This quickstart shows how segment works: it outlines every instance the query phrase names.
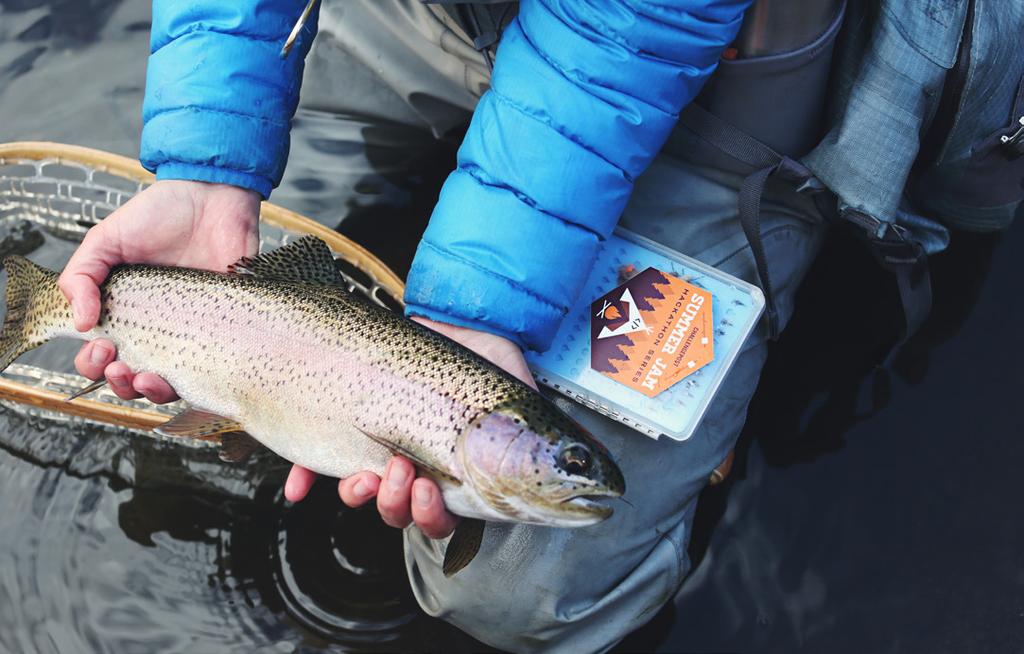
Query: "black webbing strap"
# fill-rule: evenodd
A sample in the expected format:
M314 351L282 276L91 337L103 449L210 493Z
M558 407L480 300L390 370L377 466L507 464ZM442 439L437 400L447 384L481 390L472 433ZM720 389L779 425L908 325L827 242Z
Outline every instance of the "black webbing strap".
M717 149L752 169L761 169L779 164L784 157L768 146L711 113L696 103L690 103L680 114L679 122Z
M882 268L892 273L896 278L904 319L903 331L900 339L889 352L887 363L899 348L921 327L931 310L932 297L927 257L921 245L913 240L904 228L899 225L881 220L853 209L847 209L840 216L845 222L862 228L855 231L864 241Z
M741 185L738 196L738 214L741 226L751 248L761 286L766 298L766 312L770 339L776 339L782 330L768 266L766 251L763 244L760 217L761 198L769 178L774 177L791 182L796 192L821 190L811 172L800 163L780 154L780 160L775 164L758 170L748 175Z
M738 196L738 215L741 226L751 248L760 284L766 298L766 315L770 338L774 339L778 337L781 327L762 236L760 221L760 205L766 184L773 175L793 182L798 189L803 189L813 176L803 165L778 153L768 146L715 116L695 103L691 103L680 115L680 122L711 146L738 162L746 176L741 185Z
M804 165L779 153L692 102L680 115L680 122L710 147L737 163L736 172L746 175L738 194L738 213L741 226L750 245L760 283L766 297L766 313L770 338L776 338L781 330L760 226L760 203L768 180L773 176L791 182L797 192L827 190ZM903 227L853 210L836 211L836 197L829 192L828 199L817 203L827 217L859 227L855 231L866 244L881 266L895 275L900 295L904 317L903 333L893 352L917 331L928 315L931 307L931 291L926 256L921 245L914 241Z
M760 216L760 202L768 179L775 171L776 166L770 166L757 171L745 178L741 186L738 198L739 218L741 226L751 248L762 289L766 299L766 311L770 338L775 339L779 332L778 315L774 300L774 296L767 264L767 257L761 237Z

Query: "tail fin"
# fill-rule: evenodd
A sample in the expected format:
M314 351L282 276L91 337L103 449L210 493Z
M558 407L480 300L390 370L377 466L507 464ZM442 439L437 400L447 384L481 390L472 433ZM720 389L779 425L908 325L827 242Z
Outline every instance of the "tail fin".
M0 371L4 370L21 354L41 345L73 324L73 319L69 305L57 286L58 274L39 266L20 256L12 256L4 259L4 268L8 271L7 292L7 310L0 337Z

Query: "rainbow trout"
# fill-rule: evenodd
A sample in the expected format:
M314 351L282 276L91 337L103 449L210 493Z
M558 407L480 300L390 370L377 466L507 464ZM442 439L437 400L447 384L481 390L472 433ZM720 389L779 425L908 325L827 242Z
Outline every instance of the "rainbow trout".
M131 368L161 374L192 407L156 430L161 434L219 441L225 460L241 460L261 444L286 459L324 475L343 478L365 469L381 474L392 453L405 455L440 486L447 509L466 518L568 527L591 525L608 517L613 510L593 498L620 496L624 491L623 476L604 448L583 429L532 388L457 343L347 291L326 245L314 237L306 237L271 252L239 261L227 274L188 269L134 265L115 269L103 286L100 323L86 335L75 331L70 306L57 287L57 274L20 257L8 257L7 313L0 339L0 366L5 369L17 356L55 337L109 338ZM450 574L473 558L483 524L465 520L450 544L444 568Z

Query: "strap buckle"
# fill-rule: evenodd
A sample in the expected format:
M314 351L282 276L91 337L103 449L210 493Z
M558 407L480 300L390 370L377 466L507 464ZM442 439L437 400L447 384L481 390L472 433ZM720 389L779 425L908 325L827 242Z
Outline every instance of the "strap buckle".
M900 225L893 223L885 223L886 227L879 238L868 239L876 248L876 252L883 264L893 267L898 266L916 266L925 261L926 255L922 246L911 238L907 229Z
M848 209L841 214L844 219L862 229L862 236L868 244L873 255L888 270L907 267L916 267L926 262L927 256L922 246L913 239L906 228L896 223L885 221L853 209Z
M904 318L904 325L901 338L890 352L887 361L891 360L898 348L921 327L930 312L931 306L931 288L927 257L923 247L912 238L910 232L903 226L874 217L853 209L847 209L839 215L851 224L861 228L858 232L881 267L895 276L900 295Z
M1008 150L1012 157L1024 155L1024 114L1017 120L1020 126L1011 134L1001 136L1000 141L1003 147Z

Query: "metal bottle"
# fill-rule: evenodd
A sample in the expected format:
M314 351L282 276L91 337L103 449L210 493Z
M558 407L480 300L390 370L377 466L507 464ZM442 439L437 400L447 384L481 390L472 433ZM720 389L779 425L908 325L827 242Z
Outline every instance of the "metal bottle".
M842 0L757 0L747 11L743 25L735 43L741 57L754 57L781 53L794 50L813 41L829 27L843 4Z
M782 153L797 158L809 151L821 138L823 114L834 42L841 26L845 0L758 0L747 11L741 31L698 99L698 103L727 122Z

